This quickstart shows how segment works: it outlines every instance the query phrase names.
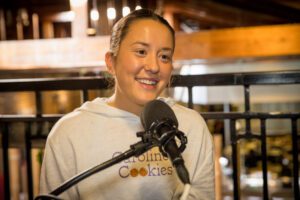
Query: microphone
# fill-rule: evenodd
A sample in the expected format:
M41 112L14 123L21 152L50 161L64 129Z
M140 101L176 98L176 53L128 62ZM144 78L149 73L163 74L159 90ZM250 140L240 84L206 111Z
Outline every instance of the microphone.
M160 141L160 150L163 155L169 157L169 158L176 170L177 174L181 181L185 184L190 184L189 175L188 171L184 165L184 161L181 154L185 148L185 144L187 143L187 139L182 132L178 130L178 122L174 112L165 102L158 100L154 100L149 102L145 105L144 109L141 114L141 122L145 130L147 131ZM178 147L174 137L178 137L180 139L181 143L180 147Z

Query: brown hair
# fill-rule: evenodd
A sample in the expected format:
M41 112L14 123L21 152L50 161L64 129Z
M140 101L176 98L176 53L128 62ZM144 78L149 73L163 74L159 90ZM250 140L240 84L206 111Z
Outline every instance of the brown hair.
M113 27L111 36L110 41L110 51L115 58L118 54L118 50L119 52L120 45L123 40L128 32L130 25L135 21L142 19L151 19L159 22L166 26L171 33L173 41L173 46L175 49L175 33L173 29L167 21L162 17L151 10L145 9L140 9L132 12L126 16L120 19Z

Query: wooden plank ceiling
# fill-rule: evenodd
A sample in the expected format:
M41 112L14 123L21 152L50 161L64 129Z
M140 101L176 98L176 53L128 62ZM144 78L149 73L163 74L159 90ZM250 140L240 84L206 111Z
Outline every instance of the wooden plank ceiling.
M170 12L175 14L175 22L179 23L178 29L189 30L188 27L192 30L215 29L220 28L253 26L264 25L294 23L300 22L300 0L287 0L283 1L279 0L224 0L220 1L216 0L205 1L189 0L185 0L181 1L165 1L165 11Z
M179 31L189 31L234 27L239 27L263 25L278 24L295 23L300 22L300 0L221 0L166 0L162 1L156 0L139 0L140 4L144 7L154 9L159 7L159 5L163 5L162 11L170 13L174 16L175 28ZM44 16L63 11L70 10L69 0L0 0L0 10L1 8L14 11L20 8L25 8L29 10L29 12L34 13ZM106 8L108 0L96 0L99 10ZM138 0L127 0L127 1L132 10ZM122 0L114 0L115 8L121 8ZM117 12L117 18L121 16L121 11ZM90 7L93 2L92 0L88 0ZM162 4L158 2L163 2Z

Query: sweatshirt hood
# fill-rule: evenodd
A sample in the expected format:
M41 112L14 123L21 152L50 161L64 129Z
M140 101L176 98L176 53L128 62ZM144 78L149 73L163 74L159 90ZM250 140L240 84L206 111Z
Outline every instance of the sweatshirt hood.
M116 108L111 106L107 104L108 98L97 98L91 101L88 101L83 104L78 108L74 111L90 112L91 113L102 115L107 117L126 118L135 118L139 120L139 116L136 115L127 111ZM171 108L175 103L176 102L172 99L170 98L166 98L160 97L156 99L163 101L169 105Z

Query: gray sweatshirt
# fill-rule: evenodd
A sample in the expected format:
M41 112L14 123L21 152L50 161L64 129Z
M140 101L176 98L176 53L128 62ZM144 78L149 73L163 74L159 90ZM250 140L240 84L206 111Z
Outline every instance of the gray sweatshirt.
M106 102L106 98L97 98L93 101L84 103L81 107L66 115L57 122L51 131L47 139L41 173L40 186L40 194L46 194L50 192L67 180L83 171L100 164L128 150L132 144L141 140L137 138L136 133L143 130L139 117L131 113L109 106ZM133 157L89 177L79 183L60 195L63 199L106 200L164 200L179 199L183 191L183 185L178 178L176 172L168 158L163 157L159 151L156 147L138 157ZM159 98L171 106L178 120L180 130L185 133L188 139L188 143L186 148L182 155L190 175L191 184L191 188L188 199L214 199L214 166L212 137L208 130L204 120L197 112L177 104L171 98Z

